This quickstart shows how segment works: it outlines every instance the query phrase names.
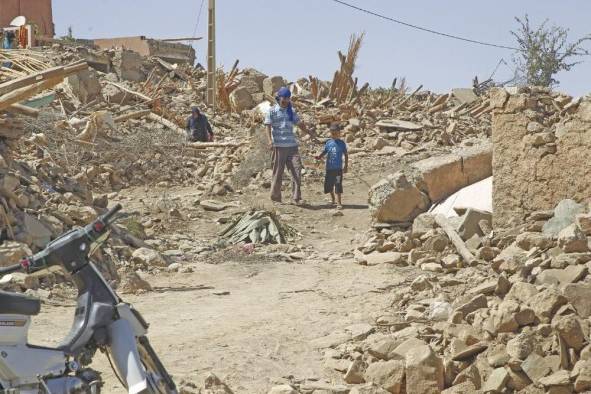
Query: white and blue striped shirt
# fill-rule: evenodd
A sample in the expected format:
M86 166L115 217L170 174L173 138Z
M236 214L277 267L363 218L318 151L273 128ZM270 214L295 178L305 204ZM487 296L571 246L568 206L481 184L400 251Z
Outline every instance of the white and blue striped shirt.
M298 142L294 130L294 125L297 125L301 121L294 109L294 118L293 122L288 119L287 109L282 108L278 103L270 108L266 115L264 122L265 125L271 125L273 144L276 147L298 147Z

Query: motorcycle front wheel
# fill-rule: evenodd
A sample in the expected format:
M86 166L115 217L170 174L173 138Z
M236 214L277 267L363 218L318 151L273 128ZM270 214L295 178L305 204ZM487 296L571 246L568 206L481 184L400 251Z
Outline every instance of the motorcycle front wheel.
M176 386L174 382L168 373L150 344L147 337L139 337L137 340L138 349L141 361L145 369L150 391L151 394L178 394Z

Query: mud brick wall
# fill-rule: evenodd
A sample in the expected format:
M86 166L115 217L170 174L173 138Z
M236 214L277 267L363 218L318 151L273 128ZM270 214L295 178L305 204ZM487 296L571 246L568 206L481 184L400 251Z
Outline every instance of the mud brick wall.
M541 89L525 89L510 95L505 89L494 89L491 93L491 104L494 108L492 122L493 156L493 223L495 227L505 227L522 223L532 211L553 209L557 203L566 198L571 198L580 202L589 202L591 195L591 98L573 100L569 97Z

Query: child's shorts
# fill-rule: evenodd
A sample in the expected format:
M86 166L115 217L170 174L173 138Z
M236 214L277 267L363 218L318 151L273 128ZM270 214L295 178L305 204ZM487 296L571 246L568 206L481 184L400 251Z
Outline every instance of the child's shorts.
M326 170L324 185L324 192L329 193L334 192L338 194L343 194L343 187L342 182L343 178L343 174L342 170Z

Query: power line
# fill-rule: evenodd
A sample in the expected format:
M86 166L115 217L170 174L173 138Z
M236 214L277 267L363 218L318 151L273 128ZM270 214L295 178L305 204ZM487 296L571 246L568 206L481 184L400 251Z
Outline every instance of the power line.
M195 37L198 30L199 25L202 13L204 2L204 0L201 0L201 5L200 3L199 11L197 19L193 33L191 37ZM193 41L191 44L191 47L195 46L194 45Z
M519 48L482 41L454 35L434 30L429 28L423 27L409 23L383 15L351 4L341 0L331 0L334 2L361 12L402 25L407 27L437 35L462 41L490 47L492 47L517 51L523 51Z

